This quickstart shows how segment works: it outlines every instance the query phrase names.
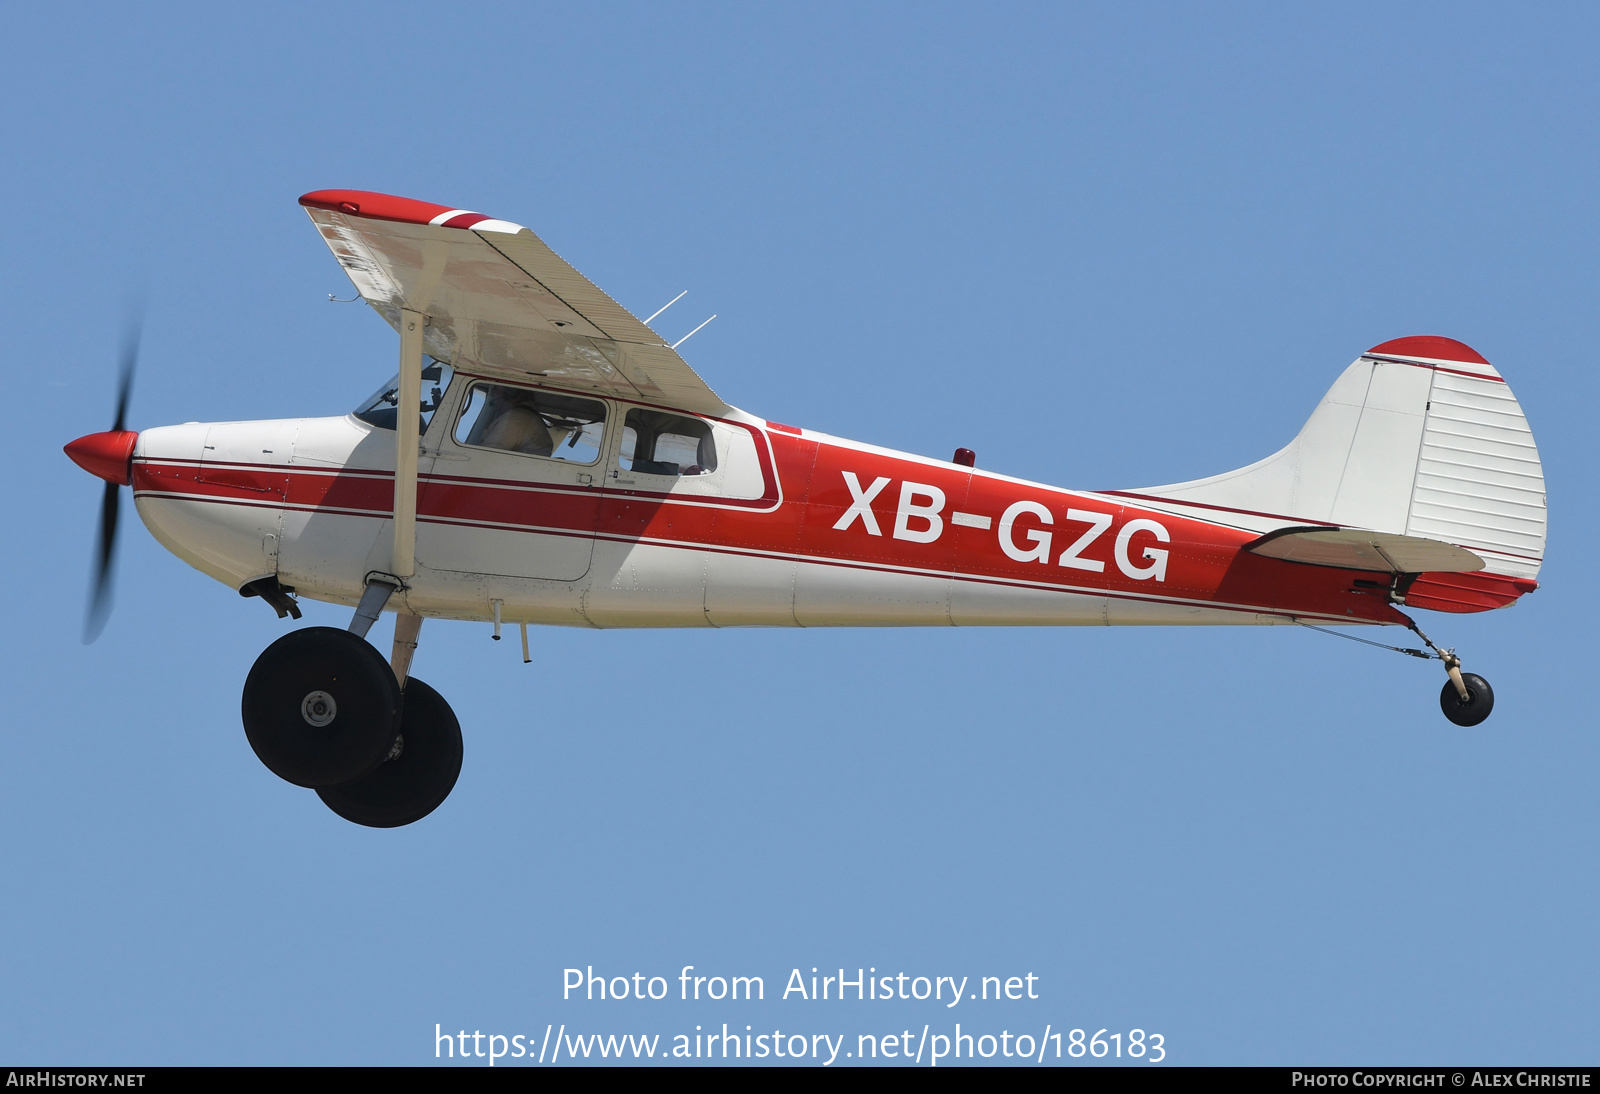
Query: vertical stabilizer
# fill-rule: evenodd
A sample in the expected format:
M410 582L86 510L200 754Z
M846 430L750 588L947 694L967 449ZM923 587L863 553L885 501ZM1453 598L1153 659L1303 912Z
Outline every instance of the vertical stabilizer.
M1435 540L1463 547L1483 558L1490 573L1532 580L1542 564L1546 532L1545 487L1537 448L1522 409L1501 375L1481 356L1460 341L1426 335L1389 341L1366 352L1339 377L1293 442L1279 452L1245 468L1201 480L1145 489L1138 493L1279 518L1297 524L1350 527Z

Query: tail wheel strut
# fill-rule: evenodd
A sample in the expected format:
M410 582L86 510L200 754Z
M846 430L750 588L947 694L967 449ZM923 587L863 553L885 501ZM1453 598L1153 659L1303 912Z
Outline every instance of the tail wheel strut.
M1452 723L1466 727L1478 725L1488 718L1493 709L1494 699L1492 688L1482 676L1461 672L1461 659L1453 649L1440 649L1413 620L1406 618L1406 624L1431 651L1394 646L1315 626L1296 618L1296 623L1309 629L1425 660L1438 659L1442 663L1449 678L1441 691L1440 701L1443 712Z
M1441 649L1412 621L1410 627L1433 652L1443 664L1449 679L1440 692L1440 706L1446 718L1456 725L1466 727L1479 725L1491 715L1494 703L1493 689L1481 675L1461 672L1461 660L1454 649Z

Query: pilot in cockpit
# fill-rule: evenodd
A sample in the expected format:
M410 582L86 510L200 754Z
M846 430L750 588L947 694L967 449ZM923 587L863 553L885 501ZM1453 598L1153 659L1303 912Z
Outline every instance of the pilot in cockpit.
M521 453L547 457L552 455L555 443L549 428L538 410L532 395L498 387L491 388L480 419L482 423L471 443Z

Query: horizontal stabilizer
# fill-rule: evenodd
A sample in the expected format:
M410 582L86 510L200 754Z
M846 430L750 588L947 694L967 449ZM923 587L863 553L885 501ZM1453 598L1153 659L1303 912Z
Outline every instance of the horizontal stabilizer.
M1272 532L1247 545L1245 549L1259 555L1300 563L1348 569L1396 573L1437 573L1478 571L1485 567L1485 560L1468 550L1439 540L1354 529L1310 528L1288 528Z

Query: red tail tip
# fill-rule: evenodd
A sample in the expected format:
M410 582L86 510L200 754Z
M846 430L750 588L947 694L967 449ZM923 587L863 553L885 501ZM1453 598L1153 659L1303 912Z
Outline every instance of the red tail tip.
M81 437L64 446L65 453L80 467L105 481L120 485L131 485L131 462L138 436L138 432L122 430L94 433Z
M1488 361L1469 346L1456 340L1440 336L1412 336L1388 341L1372 348L1369 353L1389 354L1487 365Z

